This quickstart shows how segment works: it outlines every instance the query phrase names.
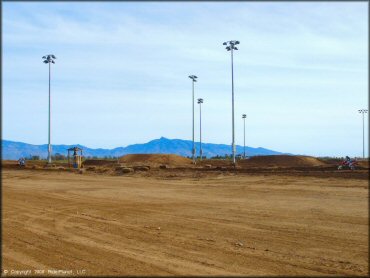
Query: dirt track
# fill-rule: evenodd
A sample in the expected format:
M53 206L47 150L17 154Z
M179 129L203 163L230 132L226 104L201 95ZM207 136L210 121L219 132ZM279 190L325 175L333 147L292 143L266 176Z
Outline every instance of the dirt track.
M368 180L274 175L238 175L223 173L206 176L200 176L195 173L179 178L175 174L164 177L120 176L99 175L92 173L81 175L68 172L3 169L2 269L51 269L74 270L86 270L87 275L302 275L368 275Z

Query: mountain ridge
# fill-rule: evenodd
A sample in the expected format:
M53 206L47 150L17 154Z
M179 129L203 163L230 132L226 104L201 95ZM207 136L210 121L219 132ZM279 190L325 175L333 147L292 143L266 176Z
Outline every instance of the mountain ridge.
M80 144L70 145L61 144L59 145L52 145L52 155L58 154L67 155L67 149L74 146L77 146L83 149L83 155L86 157L119 157L128 154L137 154L141 153L146 154L152 153L165 154L175 154L183 156L191 156L192 142L191 140L173 139L162 137L161 138L152 140L146 143L132 144L125 147L117 147L112 149L98 148L94 149ZM2 159L17 159L21 157L38 156L45 159L47 156L47 144L37 145L8 140L2 140ZM209 158L217 155L222 156L226 154L231 154L231 146L224 144L202 143L203 155ZM282 154L284 153L260 147L255 148L246 146L246 156L265 155L275 155ZM236 145L237 154L243 154L243 146ZM199 148L200 142L195 143L198 156L199 154Z

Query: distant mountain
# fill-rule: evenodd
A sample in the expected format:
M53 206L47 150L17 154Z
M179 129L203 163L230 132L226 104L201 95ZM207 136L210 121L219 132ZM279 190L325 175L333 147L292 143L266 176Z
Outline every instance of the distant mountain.
M77 146L83 149L83 155L86 157L110 157L108 156L117 157L128 154L139 153L145 153L175 154L183 156L191 156L192 141L188 140L174 139L169 139L162 137L160 139L156 139L143 144L136 144L125 147L120 147L112 149L92 149L78 144L76 145L52 145L52 153L55 154L57 153L67 155L67 149L74 146ZM41 145L33 145L25 143L6 140L2 140L2 159L17 159L21 157L38 156L45 159L47 156L47 144ZM203 155L209 158L218 155L223 156L231 153L231 146L223 144L202 143ZM283 153L263 148L254 148L246 146L246 153L248 156L265 155L277 155ZM237 146L237 154L243 154L243 146ZM196 146L197 154L199 151L199 142L197 142Z

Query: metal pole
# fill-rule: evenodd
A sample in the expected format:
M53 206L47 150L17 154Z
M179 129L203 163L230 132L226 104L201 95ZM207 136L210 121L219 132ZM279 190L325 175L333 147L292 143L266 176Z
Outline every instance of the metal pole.
M234 126L234 89L233 72L233 48L231 48L231 61L232 79L232 148L233 162L234 166L236 162L235 157L235 143Z
M244 160L246 158L245 151L245 118L243 118L244 122Z
M51 72L51 68L50 64L51 62L49 60L49 106L48 129L48 162L50 165L51 161L51 127L51 99L50 86Z
M201 119L202 115L201 110L201 103L199 103L200 107L200 159L202 162L202 123Z
M194 79L192 82L192 139L193 143L192 156L193 164L195 164L196 163L195 158L195 149L194 132Z
M365 154L364 139L364 114L366 113L362 113L362 117L363 127L363 159L365 159Z

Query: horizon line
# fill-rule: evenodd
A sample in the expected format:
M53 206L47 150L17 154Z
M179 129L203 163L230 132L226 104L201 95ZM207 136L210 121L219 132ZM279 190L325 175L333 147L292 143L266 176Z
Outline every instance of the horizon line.
M78 145L86 147L90 149L105 149L110 150L118 148L125 148L132 145L146 144L152 141L157 140L164 139L171 140L175 140L188 141L192 142L192 140L190 139L170 138L166 138L168 137L161 136L160 138L150 139L149 141L142 143L135 143L129 144L125 146L121 146L109 148L100 147L96 148L92 148L85 145L79 143L75 144L64 144L66 143L55 144L51 143L51 145L63 145L70 146L74 145L76 146ZM48 143L38 144L29 143L21 141L16 141L2 138L1 140L4 141L10 141L16 143L20 143L37 146L48 145ZM202 146L204 144L223 145L230 146L231 148L231 144L220 143L216 143L202 142ZM264 149L271 150L264 147L254 147L248 146L246 145L245 147L256 149ZM195 141L196 144L200 144L200 141ZM245 146L236 144L236 146L243 147Z

